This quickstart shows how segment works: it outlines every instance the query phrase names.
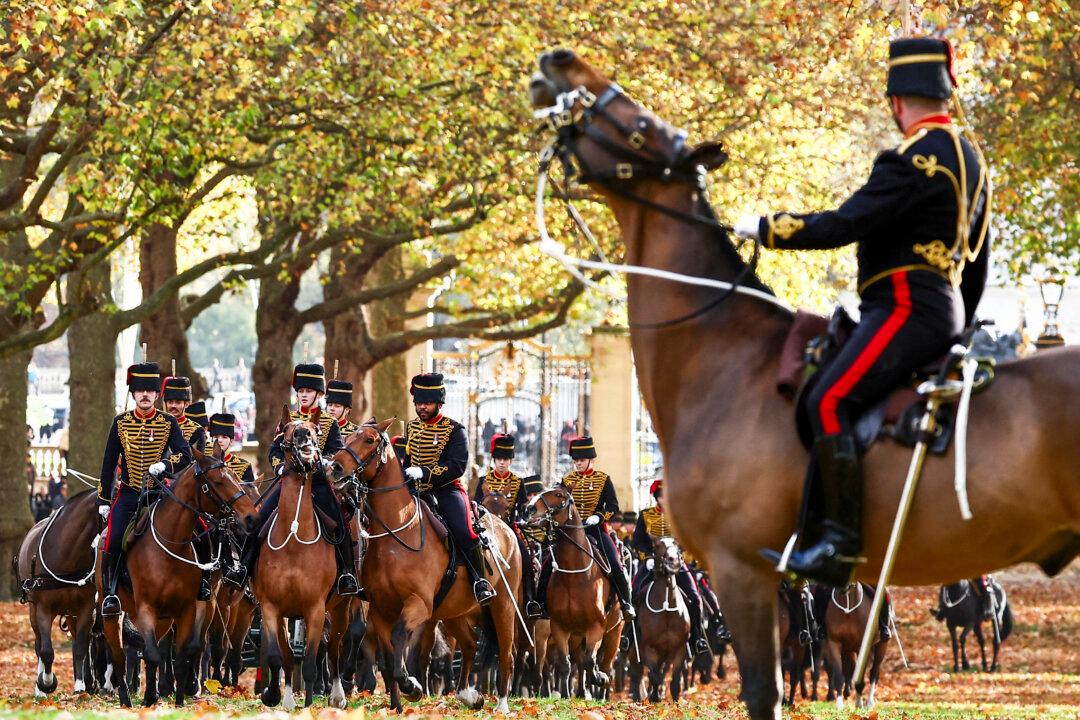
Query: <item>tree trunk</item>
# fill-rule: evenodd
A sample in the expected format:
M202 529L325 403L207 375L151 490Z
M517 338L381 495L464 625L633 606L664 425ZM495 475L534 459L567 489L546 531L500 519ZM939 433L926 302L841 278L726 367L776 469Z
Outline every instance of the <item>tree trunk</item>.
M353 388L353 407L351 416L354 421L360 422L370 415L368 411L369 403L364 391L364 382L367 371L371 366L367 327L363 306L356 306L324 322L325 336L325 349L324 354L328 376L352 382ZM351 261L353 254L349 247L335 247L331 254L331 280L324 288L325 300L332 300L343 295L361 290L371 265ZM391 251L397 254L400 259L400 251Z
M0 417L4 418L3 430L0 434L0 457L5 458L0 475L0 600L10 600L17 591L9 560L17 554L23 536L33 523L29 508L30 482L29 447L26 430L26 411L28 395L27 369L32 355L32 350L17 352L0 360Z
M67 330L70 372L69 381L70 410L69 421L69 449L68 466L80 472L95 476L99 474L108 432L116 412L115 397L116 346L118 331L111 317L103 312L94 312L75 321ZM81 302L96 301L104 305L112 302L110 265L106 262L98 265L82 278ZM69 497L86 487L80 482L69 475Z
M280 418L282 404L291 401L292 350L302 328L295 322L283 319L295 316L295 302L299 291L300 277L293 277L284 285L274 277L260 281L259 298L256 320L257 349L252 371L256 408L255 432L259 447L259 471L265 474L270 472L267 456Z
M406 354L402 353L380 360L372 370L372 407L377 418L396 417L404 421L410 417L411 399L408 392L409 370L406 366ZM405 327L404 315L406 310L408 293L401 294L369 304L372 334L377 338L404 331ZM375 267L376 282L381 285L401 279L404 275L402 264L402 252L400 247L388 253Z
M140 325L140 341L147 344L148 360L159 363L163 376L171 374L171 363L175 360L177 374L191 378L193 398L207 397L208 389L206 381L196 373L191 363L185 329L180 313L179 296L174 293L157 311ZM142 237L140 245L140 268L139 277L144 299L148 297L163 284L177 274L177 233L172 227L154 222L146 230Z

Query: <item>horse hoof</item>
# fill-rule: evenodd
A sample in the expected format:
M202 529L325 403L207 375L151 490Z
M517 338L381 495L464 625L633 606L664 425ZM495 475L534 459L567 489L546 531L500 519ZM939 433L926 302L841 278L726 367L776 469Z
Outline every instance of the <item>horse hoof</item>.
M339 709L345 709L347 705L347 695L341 683L340 679L336 679L333 686L329 699L328 704L332 707Z
M270 707L275 707L281 702L280 694L277 692L272 692L271 688L267 687L260 694L260 699L265 706Z
M423 696L423 688L415 677L411 676L405 678L398 681L399 688L403 696L410 701L417 701Z
M468 687L458 693L459 700L468 708L476 710L482 708L484 703L483 696L472 687Z
M282 707L287 711L292 712L296 707L295 698L291 686L285 685L284 695L282 699Z
M158 700L158 696L149 694L144 696L142 704L145 707L152 707L157 704Z
M511 711L506 697L501 697L495 710L495 713L498 714L509 715Z
M36 684L36 688L45 694L50 694L56 690L58 683L58 676L51 673L47 675L42 673L37 676Z

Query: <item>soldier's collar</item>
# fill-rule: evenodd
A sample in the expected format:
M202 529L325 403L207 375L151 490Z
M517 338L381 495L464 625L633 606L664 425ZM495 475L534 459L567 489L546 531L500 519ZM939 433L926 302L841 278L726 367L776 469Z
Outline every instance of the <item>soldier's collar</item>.
M227 452L224 457L223 459L225 462L229 462L233 457L233 455L231 452Z
M921 118L910 126L905 133L905 138L909 138L924 127L929 127L941 125L951 125L951 117L946 113L935 113Z
M508 470L501 474L498 470L492 469L491 472L492 476L499 479L505 479L511 476L512 472Z
M157 412L157 408L151 408L149 414L143 415L137 407L133 411L135 417L141 420L148 420L153 418Z
M180 415L176 417L178 424L181 424L185 422L187 418L186 419L186 414L182 413Z
M346 425L349 421L347 415L347 414L340 419L336 421L338 425L342 428L346 426Z
M298 405L296 412L300 415L306 418L312 415L316 406L317 405L313 404L306 409Z
M579 471L579 475L587 477L595 473L595 469L591 466L584 471Z
M444 416L440 411L433 419L429 420L422 420L422 422L428 425L434 425L440 422Z

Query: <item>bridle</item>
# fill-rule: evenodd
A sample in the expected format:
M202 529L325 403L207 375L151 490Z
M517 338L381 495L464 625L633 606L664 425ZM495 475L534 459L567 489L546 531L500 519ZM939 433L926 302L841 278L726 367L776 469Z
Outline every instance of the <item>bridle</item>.
M663 568L665 574L673 576L677 574L682 565L682 557L681 550L670 539L666 542L659 542L654 549L654 568ZM674 558L671 557L668 548L673 546L675 554Z
M217 513L208 513L201 510L178 497L170 486L159 477L148 475L152 485L156 486L162 493L165 498L185 508L208 525L212 524L216 518L227 518L235 514L234 504L246 494L241 486L228 500L221 499L206 476L213 471L228 467L224 461L215 457L210 465L204 469L196 460L194 464L195 468L193 474L195 481L200 484L199 491L217 504Z
M557 157L561 161L566 178L599 185L610 192L684 222L706 227L724 243L733 229L720 221L706 199L706 167L693 162L686 142L686 131L678 130L670 150L662 151L648 146L644 133L650 126L650 120L642 115L631 125L624 124L608 108L619 98L637 107L617 84L611 83L598 97L583 86L557 95L554 105L535 111L534 116L547 122L557 136L541 154L536 198L538 223L544 243L559 245L548 238L544 218L544 185L548 179L551 161ZM721 289L722 293L702 306L676 318L653 323L629 323L632 329L663 329L694 319L716 308L736 293L749 294L783 306L773 295L742 284L755 273L761 245L759 238L754 243L753 255L731 282L691 276L650 268L573 259L555 253L578 279L587 285L601 287L572 267L649 275L684 283ZM685 183L696 188L694 212L688 212L653 201L629 190L626 185L640 179ZM617 160L612 170L591 168L578 147L583 138L593 142ZM578 228L590 241L601 258L603 254L581 216L573 207L566 193L561 192L569 213ZM622 142L614 140L594 124L599 118L611 126L622 136Z
M571 529L579 529L584 530L587 526L583 524L571 524L572 513L567 512L567 519L561 522L556 522L555 515L562 511L567 510L575 505L572 493L562 490L565 499L555 505L550 505L545 497L546 492L539 495L529 505L534 509L539 502L543 502L545 508L543 514L537 518L526 521L525 526L542 529L545 539L550 540L553 535L560 535L590 558L590 565L586 568L574 571L558 568L554 560L554 545L551 549L553 566L559 571L572 573L587 571L595 561L606 573L610 571L604 557L597 557L593 551L591 542L587 540L584 547L566 530Z

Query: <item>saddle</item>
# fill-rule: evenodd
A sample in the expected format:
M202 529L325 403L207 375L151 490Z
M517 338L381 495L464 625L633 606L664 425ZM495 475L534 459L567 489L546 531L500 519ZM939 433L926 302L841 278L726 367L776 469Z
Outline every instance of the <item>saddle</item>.
M129 522L123 533L121 546L124 553L126 553L136 540L146 533L149 526L149 521L150 515L148 506L140 506Z
M782 347L777 378L777 391L795 404L796 427L801 441L808 450L812 447L813 437L806 402L808 392L821 377L820 371L828 367L848 340L856 324L842 307L838 307L830 318L799 310ZM939 377L946 364L952 362L951 355L947 354L914 372L908 382L894 390L855 420L855 437L863 453L878 440L887 437L904 446L914 447L920 438L919 424L926 407L926 400L917 390L927 380ZM928 448L929 452L941 455L948 451L954 429L957 394L945 396L936 416L937 429ZM972 390L973 394L984 391L992 384L994 376L994 360L987 358L977 358L978 365ZM948 375L949 380L958 380L960 376L958 367L949 367Z

